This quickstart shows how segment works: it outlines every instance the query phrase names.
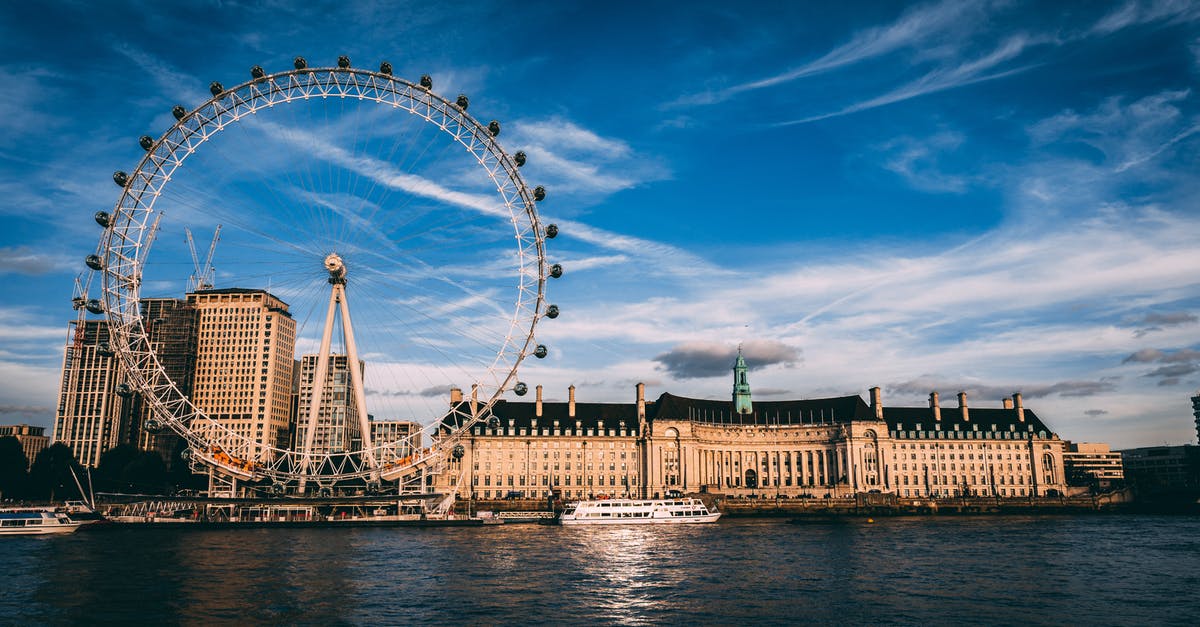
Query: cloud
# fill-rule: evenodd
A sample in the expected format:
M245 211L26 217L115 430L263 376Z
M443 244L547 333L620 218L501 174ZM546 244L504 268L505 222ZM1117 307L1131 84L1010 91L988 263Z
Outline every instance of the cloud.
M11 415L16 414L20 415L31 414L44 414L52 411L50 407L46 406L18 405L0 405L0 415Z
M42 275L70 268L70 264L60 257L41 252L27 246L0 247L0 274L8 273L30 275Z
M1010 38L986 55L955 66L938 68L928 72L919 78L881 95L867 99L832 112L779 123L775 126L786 126L809 123L868 110L939 92L982 82L1008 77L1030 69L1032 65L993 71L996 67L1015 59L1028 47L1042 42L1020 33Z
M944 153L956 152L965 140L961 133L942 131L922 140L909 137L903 137L892 140L883 145L880 150L888 155L884 162L884 168L901 176L915 189L932 192L961 193L966 190L968 178L947 174L939 168L939 157Z
M1157 349L1147 348L1138 350L1122 360L1121 364L1160 364L1158 367L1141 375L1143 378L1158 379L1157 386L1173 386L1182 383L1184 378L1200 371L1200 350L1188 349L1179 349L1171 351L1165 351Z
M934 4L927 4L911 8L891 24L874 27L858 32L848 41L814 60L775 75L735 85L719 90L683 96L668 106L707 105L719 103L741 94L792 82L799 79L824 73L883 56L900 49L919 45L934 36L949 30L969 30L968 25L980 20L967 18L972 13L978 14L983 4L950 0Z
M738 349L734 346L710 342L688 342L677 346L665 353L658 355L653 359L659 364L659 368L678 378L704 378L730 375ZM776 364L793 365L800 360L800 349L777 341L750 341L742 344L742 352L748 367L753 370Z
M1105 410L1099 409L1089 409L1084 412L1085 415L1091 417L1097 417L1109 414L1109 412Z
M1200 13L1195 3L1188 0L1160 0L1140 1L1130 0L1104 16L1092 26L1088 34L1107 35L1129 27L1164 20L1177 21L1195 19Z
M1112 381L1064 381L1051 384L1018 385L1004 386L966 381L954 381L950 379L927 375L913 380L887 385L889 394L915 395L926 395L933 391L945 390L967 392L969 405L973 399L1002 399L1019 392L1025 400L1057 396L1069 398L1093 396L1112 391L1117 388Z
M628 143L618 139L602 137L596 133L562 117L553 117L546 119L529 119L516 121L513 126L511 144L520 147L529 156L526 169L536 174L540 183L556 194L580 195L593 200L651 181L669 178L670 174L666 167L647 157L636 153Z
M1166 327L1171 327L1194 323L1200 320L1196 315L1186 312L1174 312L1170 313L1151 313L1146 315L1134 324L1139 327L1134 332L1134 337L1141 338L1152 332L1161 331Z

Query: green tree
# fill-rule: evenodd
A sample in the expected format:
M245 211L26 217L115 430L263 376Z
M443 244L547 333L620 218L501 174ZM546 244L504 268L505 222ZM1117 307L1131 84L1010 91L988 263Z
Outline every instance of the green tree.
M139 451L133 460L124 467L121 474L121 480L137 492L147 494L161 494L166 491L168 474L166 466L160 454L154 451Z
M101 456L95 472L95 480L98 491L115 492L125 492L134 491L126 478L126 468L137 459L139 452L137 448L129 444L121 444L104 452Z
M58 441L39 453L30 469L27 498L38 500L47 500L56 501L82 498L72 475L72 470L82 478L83 468L76 460L70 448Z
M0 498L7 499L24 498L28 481L28 460L18 439L11 436L0 438Z

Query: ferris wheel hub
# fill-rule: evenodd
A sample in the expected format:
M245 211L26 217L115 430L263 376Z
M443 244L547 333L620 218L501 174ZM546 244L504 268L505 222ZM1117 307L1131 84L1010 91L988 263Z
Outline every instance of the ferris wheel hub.
M324 266L329 273L329 280L330 284L345 283L346 269L343 259L336 253L331 253L325 257Z

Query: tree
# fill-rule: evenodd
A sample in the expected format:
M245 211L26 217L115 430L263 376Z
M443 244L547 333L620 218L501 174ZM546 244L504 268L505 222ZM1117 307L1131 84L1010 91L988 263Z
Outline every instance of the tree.
M82 467L76 460L70 448L58 441L39 453L30 469L27 498L38 500L49 500L53 501L82 498L72 475L72 469L77 475L83 471Z
M98 491L119 492L130 491L131 487L126 479L126 468L137 459L139 452L137 448L129 444L121 444L106 451L101 455L95 474L96 483Z
M28 481L28 460L18 439L9 435L0 439L0 498L8 499L23 498L25 494Z

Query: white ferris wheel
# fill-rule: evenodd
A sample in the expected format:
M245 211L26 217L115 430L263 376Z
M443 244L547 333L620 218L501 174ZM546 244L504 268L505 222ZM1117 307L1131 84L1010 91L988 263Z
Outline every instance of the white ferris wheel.
M86 309L107 317L112 351L119 357L131 394L147 406L144 430L170 430L185 440L192 467L276 493L395 481L408 486L462 455L461 440L507 392L523 396L529 387L518 379L518 368L527 356L546 357L549 350L534 335L539 320L559 316L545 296L546 281L562 275L562 266L547 261L545 245L558 228L541 222L535 206L547 196L544 188L527 186L519 172L527 156L502 149L499 122L481 123L469 113L465 94L451 101L435 93L428 74L413 82L397 77L386 61L375 71L354 68L343 55L335 67L311 68L298 56L293 69L272 74L255 65L249 81L230 88L212 82L210 98L192 110L176 105L171 126L159 137L141 136L144 155L133 172L113 174L122 194L112 211L95 216L104 229L97 251L86 264L102 277L103 298L88 301ZM266 439L206 410L164 364L163 348L143 310L144 299L177 295L195 266L181 234L208 229L221 232L215 271L199 288L257 290L282 300L295 327L295 357L316 356L308 401L295 402L299 437ZM356 441L314 447L318 422L331 355L347 363L338 391L348 414L342 421L358 428ZM234 394L262 395L258 370L210 374L206 381ZM369 436L373 419L404 420L421 428L379 443ZM451 403L451 387L466 391ZM246 355L256 367L259 355Z

